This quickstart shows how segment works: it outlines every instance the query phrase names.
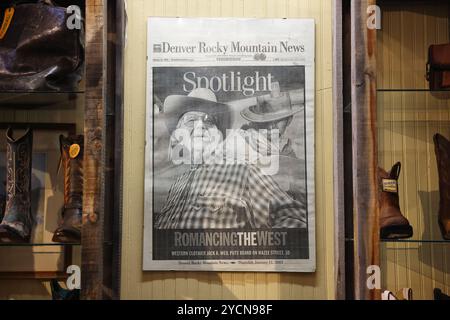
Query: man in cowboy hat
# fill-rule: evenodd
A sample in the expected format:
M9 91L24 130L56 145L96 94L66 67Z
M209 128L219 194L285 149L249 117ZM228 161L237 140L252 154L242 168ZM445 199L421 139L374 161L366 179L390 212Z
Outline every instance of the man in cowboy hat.
M161 211L155 213L155 220L154 227L158 229L198 229L221 228L305 228L307 224L305 205L295 200L280 188L278 184L269 176L265 175L255 166L243 163L211 162L191 163L191 168L176 178L175 182L171 185L166 201ZM228 107L218 103L213 93L202 90L191 93L188 97L176 96L169 96L164 103L164 110L167 119L166 124L173 136L177 130L183 130L182 138L176 136L171 143L177 142L185 145L176 152L195 152L195 143L201 141L204 145L201 149L211 150L210 144L216 144L215 131L223 132L229 127L230 111ZM191 137L186 137L189 132Z
M226 135L226 129L231 127L231 113L228 105L217 102L216 96L211 90L203 88L197 88L189 93L187 96L179 95L174 95L167 97L164 103L164 114L166 125L170 135L169 159L176 163L191 163L199 164L210 159L220 147L221 143Z
M255 144L268 143L267 148L270 154L286 156L296 158L296 155L292 147L292 143L290 139L285 139L284 135L287 128L292 122L294 115L303 109L298 105L293 105L291 94L287 92L280 93L279 82L272 82L272 92L270 96L265 96L257 97L257 104L244 109L240 115L250 123L245 125L241 128L246 131L249 136L250 144ZM255 133L262 129L268 130L268 141L264 142L259 140L260 136ZM270 132L276 130L279 136L277 143L273 143ZM257 139L260 141L253 141Z
M281 93L279 83L272 81L271 94L263 96L257 97L255 104L241 111L241 116L250 122L244 126L239 131L229 135L227 140L234 141L239 141L241 153L240 158L244 157L248 163L258 166L265 175L271 176L278 184L287 193L293 198L306 206L306 164L304 158L298 158L293 149L291 140L284 137L287 127L291 124L293 119L296 114L302 111L302 105L304 101L303 89L289 91Z

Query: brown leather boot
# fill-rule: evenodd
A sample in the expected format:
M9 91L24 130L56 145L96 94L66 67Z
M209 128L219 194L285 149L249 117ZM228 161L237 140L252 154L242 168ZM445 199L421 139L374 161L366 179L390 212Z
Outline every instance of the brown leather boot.
M6 194L6 203L5 214L0 225L0 242L24 243L29 242L33 223L33 219L31 213L31 180L33 135L30 129L21 137L17 139L12 138L12 130L8 129L6 134L7 142L6 167L7 173Z
M64 206L62 214L63 221L55 232L53 238L53 242L66 243L72 243L79 242L81 238L82 212L83 182L83 160L84 136L79 136L65 137L60 135L61 158L61 162L64 172Z
M439 216L438 220L441 231L444 239L450 240L450 142L446 138L439 134L435 134L434 138L433 138L435 146L435 151L437 162L439 181L440 200L439 211Z
M6 197L5 199L4 195L0 195L0 221L3 220L5 208L6 202Z
M379 196L380 220L380 239L398 239L411 237L413 234L413 230L408 221L402 214L399 206L398 183L397 183L401 168L401 163L397 162L392 168L389 173L381 168L378 168Z

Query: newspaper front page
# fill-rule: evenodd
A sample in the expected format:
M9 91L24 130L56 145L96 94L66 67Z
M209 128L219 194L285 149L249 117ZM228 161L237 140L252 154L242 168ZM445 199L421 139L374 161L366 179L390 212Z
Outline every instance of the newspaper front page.
M148 50L145 167L145 200L143 270L161 270L315 272L314 121L314 21L309 19L148 18Z

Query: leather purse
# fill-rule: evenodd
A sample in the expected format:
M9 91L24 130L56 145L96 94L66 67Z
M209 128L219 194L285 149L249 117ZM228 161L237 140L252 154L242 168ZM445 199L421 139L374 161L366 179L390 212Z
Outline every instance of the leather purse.
M68 13L66 8L59 6L48 0L38 1L8 1L10 6L0 6L0 91L76 91L84 71L84 28L78 29L69 29L67 22L72 13Z
M430 45L429 50L427 68L427 79L429 83L430 90L441 90L450 89L450 44L442 44L438 45Z

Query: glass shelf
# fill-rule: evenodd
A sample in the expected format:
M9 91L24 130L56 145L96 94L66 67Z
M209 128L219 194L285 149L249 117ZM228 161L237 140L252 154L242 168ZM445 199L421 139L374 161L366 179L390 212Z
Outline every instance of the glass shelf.
M418 239L380 239L381 244L382 243L422 243L441 244L450 244L450 240L443 240L435 239L437 240L423 239L424 240ZM347 242L351 242L355 240L352 238L346 238L345 241Z
M69 90L53 91L49 90L31 91L33 90L28 91L24 91L4 90L0 90L0 94L18 95L22 95L37 94L35 95L44 94L68 94L72 93L76 94L79 93L83 93L85 92L83 88L77 88L74 90Z
M81 246L81 243L0 243L0 247L60 247L77 246Z
M401 100L407 100L404 102L412 103L416 100L425 99L432 100L428 102L440 101L443 102L450 98L450 90L433 91L416 89L412 90L406 89L408 90L384 89L378 89L377 94L378 100L382 99L387 99L387 103L388 102L393 99ZM426 100L421 102L423 108L423 103L428 101ZM394 100L395 103L399 101Z
M84 97L84 91L76 91L72 92L0 92L0 109L31 109L43 107L51 107L66 108L68 109L73 108L75 102L82 97Z
M381 239L380 242L391 243L422 243L441 244L450 244L450 241L448 240L429 240L409 239Z
M450 89L434 90L427 89L423 88L422 89L412 88L380 88L376 90L378 91L376 92L428 92L432 93L437 92L435 93L444 92L450 92Z

